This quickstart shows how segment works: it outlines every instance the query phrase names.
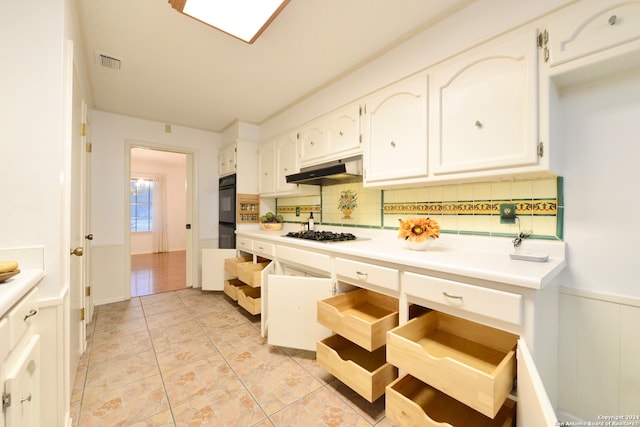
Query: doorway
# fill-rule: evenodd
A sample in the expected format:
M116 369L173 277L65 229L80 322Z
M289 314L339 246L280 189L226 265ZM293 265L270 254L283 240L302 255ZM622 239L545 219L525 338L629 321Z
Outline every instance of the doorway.
M191 159L190 154L133 145L130 149L129 216L130 293L131 297L141 296L182 289L190 286L187 273L189 256L190 230L185 228L190 214L188 203L189 173L191 169L188 164Z

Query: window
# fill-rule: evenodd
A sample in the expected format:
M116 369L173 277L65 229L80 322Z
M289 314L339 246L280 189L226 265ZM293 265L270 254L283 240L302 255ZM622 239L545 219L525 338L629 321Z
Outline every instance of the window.
M153 181L150 179L141 178L133 179L130 180L131 189L130 204L130 220L131 232L147 232L152 231L152 225Z

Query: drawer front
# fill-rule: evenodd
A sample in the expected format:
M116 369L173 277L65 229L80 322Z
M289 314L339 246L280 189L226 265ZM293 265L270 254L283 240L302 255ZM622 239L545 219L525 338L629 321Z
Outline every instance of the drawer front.
M253 247L252 243L253 243L251 239L241 238L237 238L236 243L237 249L244 251L244 252L253 253Z
M13 307L6 316L9 322L10 342L10 347L13 348L18 342L30 325L34 323L38 310L38 289L34 288Z
M475 286L453 281L411 273L405 273L403 280L403 290L407 294L440 304L452 307L518 325L522 325L523 309L523 299L522 295Z
M330 272L330 256L309 251L294 248L285 246L276 246L276 255L279 262L290 263L308 267L319 271Z
M252 246L254 255L255 254L266 258L273 259L275 252L275 244L259 241L254 241Z
M9 324L7 318L2 318L0 321L0 365L4 361L8 354L10 350L10 339Z
M337 275L365 288L369 284L388 289L398 291L400 282L400 275L398 269L383 267L351 260L340 258L335 258L335 270Z

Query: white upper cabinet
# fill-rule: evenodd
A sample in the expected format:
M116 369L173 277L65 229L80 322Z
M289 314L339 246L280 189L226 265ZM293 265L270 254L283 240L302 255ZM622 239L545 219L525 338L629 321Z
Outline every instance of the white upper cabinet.
M617 55L640 48L640 1L606 0L586 0L568 7L553 15L549 24L548 40L549 56L549 65L556 66L594 54L599 53L606 55Z
M219 168L218 175L223 176L235 173L236 171L236 144L235 143L226 146L219 150L218 157L219 155Z
M507 168L538 165L538 97L537 93L538 63L537 30L526 28L488 42L457 56L430 70L431 81L432 117L430 124L430 139L432 171L435 176L475 171L494 171Z
M428 172L427 157L427 74L421 73L382 89L365 99L363 121L364 159L365 169L364 184L370 186L399 183L426 176Z
M350 104L331 113L326 117L327 129L327 141L329 153L333 156L338 156L347 157L361 153L360 111L362 107L358 104Z
M319 194L320 188L319 186L286 183L286 176L292 174L299 172L298 157L298 141L296 132L290 131L271 140L259 144L258 152L259 188L259 195L269 197L275 197Z
M327 133L324 119L320 118L312 121L303 126L300 130L298 134L300 145L301 163L303 167L309 164L313 164L318 159L320 159L328 154L328 150Z

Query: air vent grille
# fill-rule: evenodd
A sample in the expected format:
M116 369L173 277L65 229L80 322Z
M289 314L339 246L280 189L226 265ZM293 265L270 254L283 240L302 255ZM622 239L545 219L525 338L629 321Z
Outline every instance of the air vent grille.
M111 55L103 54L105 53L95 52L96 60L97 64L103 67L116 70L121 70L121 60Z

